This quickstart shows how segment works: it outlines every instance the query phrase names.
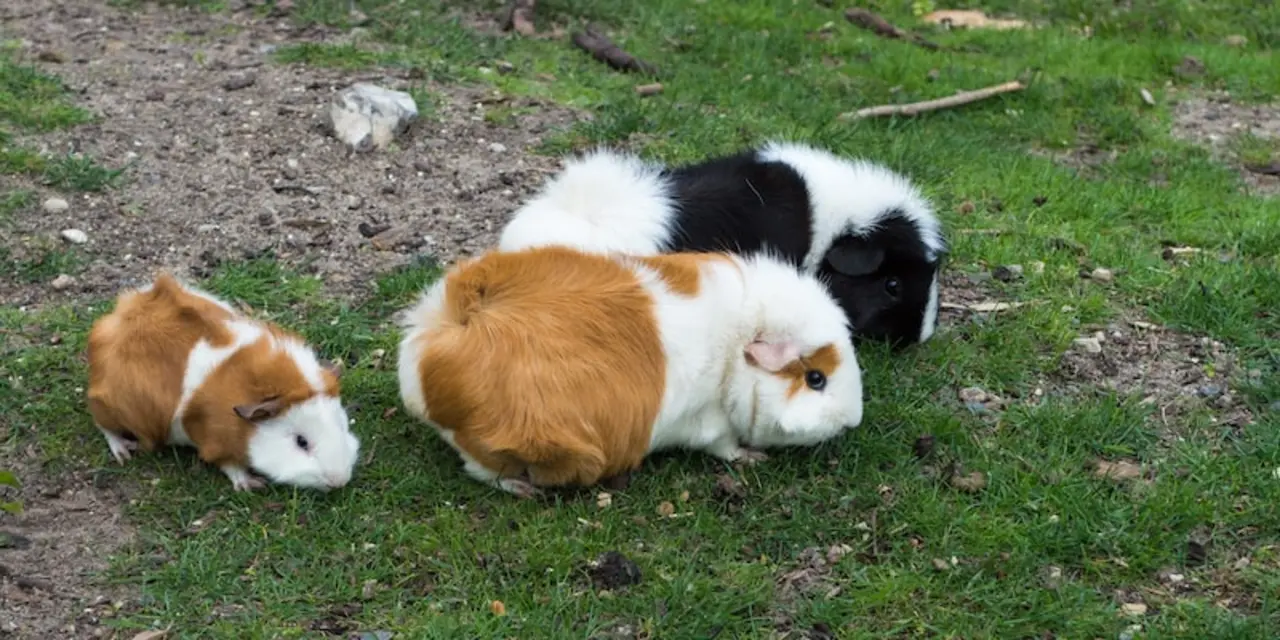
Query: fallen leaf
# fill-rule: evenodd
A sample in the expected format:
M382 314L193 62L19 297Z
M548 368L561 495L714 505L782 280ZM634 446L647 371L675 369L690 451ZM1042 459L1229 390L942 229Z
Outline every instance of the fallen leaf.
M1149 105L1154 106L1156 105L1155 99L1149 90L1145 88L1141 88L1140 91L1141 96L1144 102Z
M1147 605L1140 603L1124 603L1121 608L1125 614L1131 616L1141 616L1146 614L1147 610Z
M959 205L958 209L958 213L964 215L973 213L975 209L975 205L972 201L966 200Z
M661 83L653 83L649 84L638 85L633 88L638 96L650 96L658 94L662 92L664 88Z
M658 515L665 517L669 517L673 515L675 511L674 505L669 501L664 501L658 505L657 510Z
M954 487L962 491L970 493L976 493L986 488L987 484L986 475L979 471L974 471L964 475L953 475L949 480L950 484Z
M1125 460L1121 460L1113 462L1099 459L1096 463L1095 476L1103 478L1108 478L1118 480L1125 480L1139 478L1142 474L1142 469L1140 465L1135 462Z
M168 635L168 629L163 630L150 630L141 632L133 636L132 640L160 640Z
M600 492L597 496L597 506L600 508L606 508L611 506L612 501L612 497L610 493L606 492Z
M940 302L940 307L948 309L963 310L980 313L995 312L1003 311L1023 306L1029 303L1021 302L982 302L970 304L961 304L944 302Z
M1112 271L1105 268L1099 267L1092 270L1089 274L1089 278L1098 282L1107 283L1112 282L1114 278L1114 275Z
M506 609L505 604L499 600L495 600L490 603L490 608L493 615L498 616L506 616Z
M939 571L945 571L950 568L950 564L946 560L939 558L932 558L932 564L935 569Z
M989 17L980 11L970 10L937 10L922 16L922 20L929 23L952 27L979 28L989 28L1001 30L1026 28L1028 24L1024 21L1015 19L1001 19Z

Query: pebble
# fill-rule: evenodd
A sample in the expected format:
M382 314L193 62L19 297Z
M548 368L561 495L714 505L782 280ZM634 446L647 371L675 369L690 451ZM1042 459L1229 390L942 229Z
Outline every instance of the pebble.
M207 224L202 224L197 227L197 233L208 233L218 229L218 225L214 224L209 224L205 223Z
M507 147L501 143L495 142L488 145L488 149L492 152L497 153L504 153L507 151Z
M1220 386L1212 384L1207 384L1198 388L1197 392L1201 397L1210 398L1218 397L1223 392Z
M63 239L70 243L79 245L87 243L89 238L85 231L77 229L71 228L63 230L60 234Z
M45 211L51 213L58 213L66 211L69 207L69 203L63 199L54 197L45 200L42 206Z
M1102 351L1102 345L1095 337L1082 337L1073 340L1073 344L1084 349L1087 353L1094 354L1100 354Z
M977 403L982 403L990 397L985 391L980 388L974 387L968 387L960 390L959 395L960 400L966 403L976 402Z
M362 206L363 202L359 196L353 195L348 195L345 199L345 205L348 210L357 210Z
M1090 274L1090 278L1096 281L1106 283L1112 282L1114 278L1114 275L1112 271L1105 268L1099 267L1094 269Z
M49 285L54 289L60 291L68 288L75 284L75 278L66 274L59 274Z

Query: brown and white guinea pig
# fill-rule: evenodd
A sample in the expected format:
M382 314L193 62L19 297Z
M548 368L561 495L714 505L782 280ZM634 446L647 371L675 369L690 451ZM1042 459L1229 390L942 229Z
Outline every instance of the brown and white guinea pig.
M87 393L89 411L117 461L123 464L139 446L146 452L163 445L193 446L202 460L219 467L238 491L266 486L252 471L278 483L325 490L345 486L352 476L359 452L359 439L349 431L349 419L340 399L337 369L321 362L302 338L275 325L246 317L218 298L162 274L149 285L121 293L113 311L95 321L88 338L89 383Z
M907 178L882 165L865 160L842 157L822 148L775 140L744 151L683 166L666 167L623 152L600 149L568 160L563 170L547 182L540 193L516 211L501 233L497 248L509 250L552 244L604 252L615 251L639 255L680 252L725 251L748 253L766 250L820 277L846 313L857 339L883 341L899 347L926 341L935 333L939 299L938 273L947 248L940 223L929 202Z
M555 246L509 252L493 251L456 265L399 316L404 330L397 355L401 398L407 412L431 424L463 458L465 470L474 478L520 496L535 494L540 486L586 485L635 469L649 452L676 447L704 451L727 461L765 459L761 447L817 444L861 423L863 410L861 374L845 317L818 280L766 254L691 253L644 257L586 252Z

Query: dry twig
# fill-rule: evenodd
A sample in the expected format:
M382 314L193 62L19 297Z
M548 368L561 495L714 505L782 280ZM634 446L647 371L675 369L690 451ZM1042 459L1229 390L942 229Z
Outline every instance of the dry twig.
M511 0L505 12L502 29L508 31L513 29L524 36L530 36L535 34L535 29L533 21L536 0Z
M848 21L854 24L886 38L907 40L927 49L938 51L941 47L937 44L895 26L876 14L868 10L855 7L846 10L845 16Z
M842 119L855 119L869 117L889 115L914 115L919 113L959 106L989 98L1001 94L1025 89L1026 85L1019 81L1013 81L980 89L960 92L943 98L913 103L893 105L884 105L865 108L851 113L841 114Z
M572 34L572 42L578 47L589 53L596 59L619 71L635 71L653 76L657 76L657 70L654 66L631 55L612 42L609 38L588 26L585 31Z

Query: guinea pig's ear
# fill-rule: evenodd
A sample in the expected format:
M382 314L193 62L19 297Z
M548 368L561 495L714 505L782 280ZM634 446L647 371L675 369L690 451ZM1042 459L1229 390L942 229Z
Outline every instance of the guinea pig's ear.
M745 355L749 363L772 373L776 373L786 366L800 357L800 348L795 342L788 340L782 340L772 341L761 338L757 338L745 347Z
M885 252L883 248L875 247L856 240L847 240L833 245L826 255L826 261L834 271L844 275L853 277L869 275L879 269L885 258Z
M252 422L258 422L272 418L279 414L283 408L283 402L278 396L273 396L260 402L234 406L234 410L237 415L243 419Z

